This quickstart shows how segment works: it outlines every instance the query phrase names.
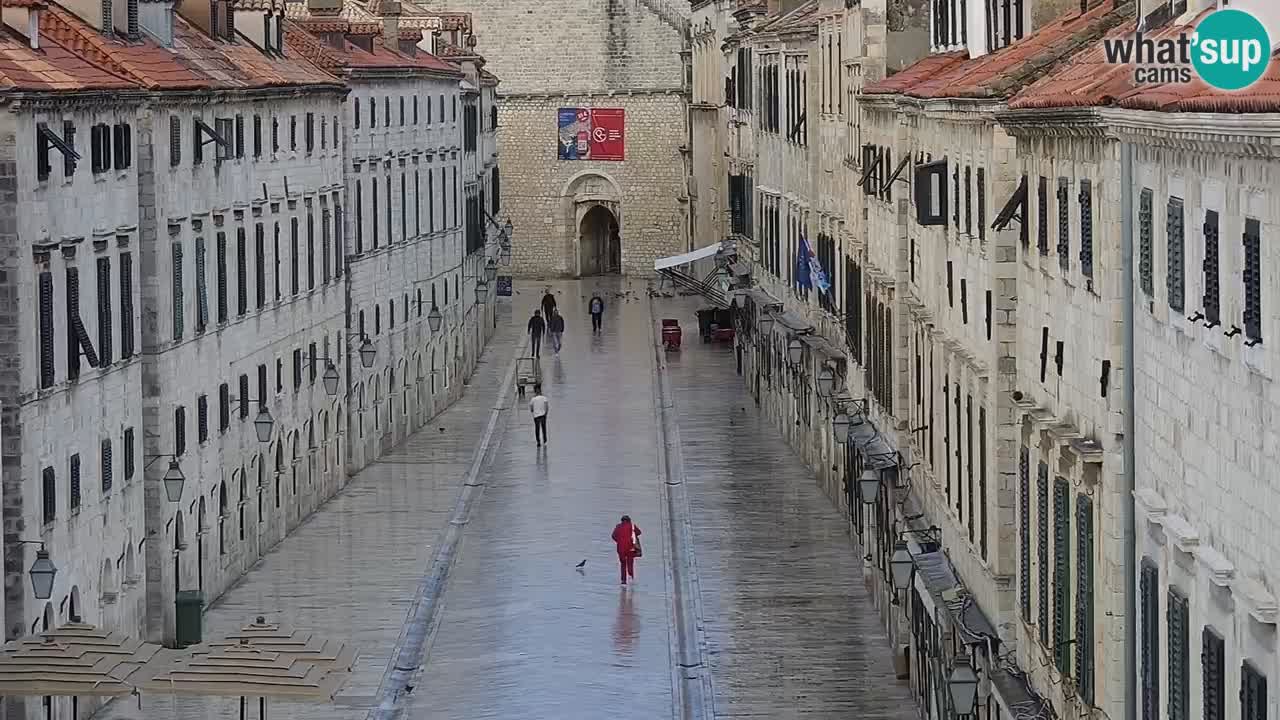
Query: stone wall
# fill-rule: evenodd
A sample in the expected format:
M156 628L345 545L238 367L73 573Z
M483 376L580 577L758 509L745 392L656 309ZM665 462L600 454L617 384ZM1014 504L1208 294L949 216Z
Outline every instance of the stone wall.
M507 97L500 102L499 145L503 169L503 205L513 222L513 271L519 275L578 275L581 218L593 205L602 204L614 212L619 221L623 273L652 274L654 259L684 252L688 247L688 204L685 185L685 161L679 149L687 140L686 98L677 92L603 96ZM619 162L558 160L557 151L557 110L561 107L623 108L626 116L626 160Z

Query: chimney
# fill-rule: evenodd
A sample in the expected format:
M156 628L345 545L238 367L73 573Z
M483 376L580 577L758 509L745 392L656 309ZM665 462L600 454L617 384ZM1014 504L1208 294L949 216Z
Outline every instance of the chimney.
M137 5L138 13L137 21L142 29L164 47L172 47L173 42L174 14L175 10L173 2L163 1L159 2L144 2Z
M41 10L39 7L33 7L29 9L27 18L28 30L27 35L31 49L39 49L40 16Z
M767 0L766 5L766 16L772 16L778 14L780 8L780 4L779 0Z
M401 5L399 0L382 0L381 5L383 46L392 51L399 49L399 17L401 13Z

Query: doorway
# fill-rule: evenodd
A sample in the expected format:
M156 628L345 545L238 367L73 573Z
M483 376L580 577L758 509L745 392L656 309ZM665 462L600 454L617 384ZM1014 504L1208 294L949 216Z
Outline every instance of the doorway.
M616 216L604 205L596 205L589 210L582 219L579 233L581 238L580 251L581 276L621 273L621 242L619 225Z

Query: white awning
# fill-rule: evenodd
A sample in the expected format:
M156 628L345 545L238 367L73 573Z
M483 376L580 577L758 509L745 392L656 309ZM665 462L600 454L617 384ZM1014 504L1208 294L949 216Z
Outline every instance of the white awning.
M655 261L655 270L661 270L681 265L690 263L713 256L721 250L721 243L714 244L685 254L659 259Z

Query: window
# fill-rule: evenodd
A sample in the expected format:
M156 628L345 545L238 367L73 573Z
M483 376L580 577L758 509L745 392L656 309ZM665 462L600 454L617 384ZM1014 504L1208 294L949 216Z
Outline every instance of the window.
M305 153L310 154L314 151L315 137L315 122L314 113L307 112L305 116L305 125L304 129Z
M1093 511L1091 498L1084 494L1078 494L1076 511L1077 521L1076 536L1077 540L1076 575L1076 613L1074 649L1077 693L1091 705L1094 698L1094 630L1093 626L1094 578L1093 553L1094 549Z
M198 442L202 444L209 440L208 416L208 402L207 395L201 394L197 399L197 426Z
M1262 674L1249 662L1245 661L1242 666L1241 690L1240 694L1241 702L1241 720L1266 720L1268 703L1266 677Z
M266 299L266 269L265 246L265 230L263 224L260 222L255 224L255 262L254 266L256 301L256 306L259 310L265 307Z
M289 140L289 148L292 152L297 150L297 115L290 115Z
M379 224L379 216L378 211L379 205L378 201L379 193L379 184L376 177L371 179L371 199L372 241L372 247L376 250L379 246L379 240L378 236Z
M1204 720L1225 720L1225 650L1223 638L1209 626L1202 629L1202 696Z
M174 411L174 454L180 456L184 454L186 449L186 428L185 407L181 406L177 406Z
M224 433L229 429L230 421L230 410L231 408L229 387L227 383L222 383L219 387L218 428L220 433Z
M81 461L78 453L70 455L69 468L69 501L70 509L73 513L78 511L80 507L82 499L81 486Z
M385 185L385 206L384 204L387 238L388 244L394 243L394 238L392 226L392 188L390 174L384 177Z
M1141 720L1161 720L1158 705L1160 692L1159 649L1160 626L1159 621L1159 604L1158 569L1150 559L1144 558L1141 563L1139 585L1139 601L1140 623L1139 634L1140 656L1140 690Z
M284 392L284 377L283 360L277 357L276 362L276 395Z
M124 432L124 476L126 481L132 479L135 471L136 464L134 428L126 428Z
M433 174L430 168L427 169L427 187L428 217L428 233L435 233L434 198L434 187Z
M392 122L391 117L391 105L389 96L384 96L384 111L383 115L384 119L384 127L390 127Z
M1059 177L1057 194L1058 230L1057 252L1059 265L1064 274L1069 271L1069 188L1070 180L1065 177Z
M979 167L976 171L976 202L977 230L980 241L985 241L986 221L986 207L985 170ZM1026 223L1022 221L1020 224L1024 231L1024 239ZM1025 183L1022 187L1022 194L1025 198Z
M113 484L113 463L112 444L110 440L103 440L100 449L101 479L101 488L104 495L110 492Z
M407 209L407 179L405 173L400 173L400 224L401 234L400 238L402 242L408 240L407 225L407 220L408 216Z
M359 129L361 126L360 110L361 112L361 101L359 97L355 97L353 101L353 125L355 129Z
M327 139L328 121L327 117L322 117L319 135L320 143L320 147L323 151L327 146Z
M112 128L104 123L91 126L91 172L95 174L102 173L112 168L112 149L111 145L112 135Z
M96 262L97 275L96 279L98 312L98 345L99 367L105 367L111 363L112 349L112 306L110 280L111 272L110 257L99 257Z
M321 279L323 284L328 284L332 278L331 271L330 218L331 214L328 206L322 206L321 213L321 242L322 254L321 264L322 272Z
M237 227L237 255L236 259L237 265L237 310L239 316L243 316L247 313L248 303L247 243L245 227Z
M420 173L416 168L414 171L414 206L415 210L414 214L415 222L415 237L421 235L421 205L420 182Z
M300 280L299 255L299 233L298 218L290 218L290 244L291 248L290 257L290 286L291 294L295 295L299 294Z
M120 255L120 282L119 280L121 327L121 358L127 360L133 356L134 348L134 326L132 280L132 255L123 251Z
M307 223L306 234L307 249L306 262L307 286L308 290L314 290L316 285L315 260L315 231L314 214L312 209L308 207L306 219Z
M988 492L987 483L987 470L986 415L985 408L980 407L978 413L978 502L977 513L979 518L978 525L978 539L981 556L986 560L987 554L988 518L987 501Z
M1143 188L1140 193L1138 214L1139 232L1139 286L1143 293L1150 297L1154 294L1153 275L1153 192L1151 188Z
M1038 600L1038 621L1040 644L1048 648L1050 642L1049 563L1049 488L1047 464L1042 461L1038 463L1037 488L1037 504L1038 508L1037 527L1037 558L1038 576L1037 580Z
M399 115L399 125L403 127L406 123L406 105L404 96L400 96L398 99Z
M197 237L195 244L196 249L195 266L195 277L197 309L196 332L201 333L205 331L208 323L208 309L206 263L206 245L203 237Z
M279 139L279 121L278 117L272 116L272 123L271 135L272 143L272 153L278 153L280 148Z
M40 343L40 388L50 388L55 382L55 372L56 354L54 340L53 278L51 272L46 271L39 273L39 321Z
M1079 257L1081 264L1081 272L1087 278L1093 278L1093 232L1092 185L1090 180L1081 178L1078 198L1080 215L1080 239L1081 243Z
M412 123L415 125L419 124L419 107L418 98L415 94L412 98Z
M253 157L256 158L260 157L262 153L262 120L260 115L255 114L253 118Z
M244 119L243 115L237 114L234 119L234 150L236 158L244 158Z
M170 166L175 167L181 164L182 131L181 128L181 121L179 117L175 115L171 115L169 119L169 156Z
M276 301L281 300L282 292L280 278L281 252L281 234L279 221L273 222L273 278L274 296Z
M1206 327L1211 328L1220 324L1219 250L1219 217L1216 211L1206 209L1203 229L1204 241L1203 270L1204 274L1203 313Z
M215 271L217 286L217 319L220 324L228 321L227 255L227 248L225 232L217 232L216 237L216 252Z
M268 367L264 364L259 364L257 368L257 381L258 403L260 408L265 408L266 404L266 400L269 394L269 388Z
M363 252L363 214L362 181L356 178L355 187L355 211L356 215L355 222L356 242L355 253L358 255Z
M964 176L964 189L965 193L964 212L964 232L968 235L972 236L973 206L972 183L972 168L966 165Z
M238 379L238 385L239 395L237 399L237 403L239 411L239 416L241 420L247 419L249 415L249 394L250 390L249 379L246 374L241 374Z
M57 515L56 510L57 499L55 470L51 467L45 467L42 471L42 519L44 525L52 524L55 520Z
M184 332L184 306L183 249L181 243L173 243L171 247L172 257L172 306L173 340L181 340Z
M1020 509L1019 520L1019 598L1022 620L1028 623L1032 622L1031 605L1031 493L1029 448L1023 445L1020 449L1018 472Z
M1244 309L1243 316L1246 344L1252 346L1259 344L1262 340L1261 260L1260 251L1260 221L1253 218L1246 218L1243 237L1244 253Z
M1176 590L1171 588L1168 593L1167 606L1167 624L1168 662L1167 675L1169 683L1167 702L1167 720L1189 720L1189 632L1188 601Z
M1170 197L1167 206L1166 232L1167 238L1167 272L1166 279L1169 308L1177 312L1185 312L1185 248L1184 203L1182 199L1177 197Z
M309 344L308 353L309 375L309 384L314 385L317 378L317 372L318 360L316 343L313 342Z
M294 349L292 366L293 376L293 387L295 391L299 390L304 382L302 376L303 370L302 349Z
M1059 475L1054 482L1054 561L1053 654L1059 671L1065 674L1071 673L1070 636L1071 595L1069 584L1071 574L1070 559L1070 535L1069 482Z

